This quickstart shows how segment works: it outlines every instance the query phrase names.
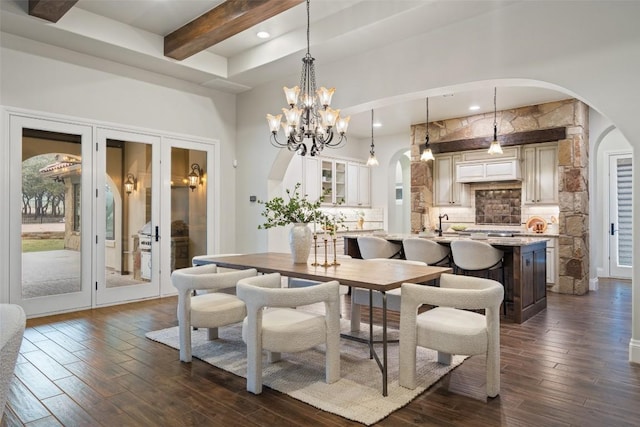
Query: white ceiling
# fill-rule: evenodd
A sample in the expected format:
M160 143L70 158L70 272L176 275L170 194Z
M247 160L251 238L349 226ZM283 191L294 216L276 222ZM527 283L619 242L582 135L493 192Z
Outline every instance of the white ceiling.
M163 56L163 37L221 3L223 0L81 0L56 24L27 15L27 0L0 0L0 28L3 32L181 79L205 87L233 93L238 93L267 82L279 75L298 74L306 47L306 7L304 3L180 62ZM383 43L389 43L446 26L521 0L502 1L396 0L311 0L311 53L320 61L334 62L356 51L365 51ZM430 121L493 112L493 87L489 86L476 90L430 97ZM375 111L376 119L383 125L374 131L377 136L406 132L411 124L423 123L425 118L425 94L416 94L401 101L381 102ZM499 87L497 101L498 110L569 98L564 94L546 89L521 87ZM370 137L370 111L353 114L349 131L350 135L361 138ZM272 37L266 40L256 38L256 32L267 30ZM480 107L479 111L468 111L472 103Z

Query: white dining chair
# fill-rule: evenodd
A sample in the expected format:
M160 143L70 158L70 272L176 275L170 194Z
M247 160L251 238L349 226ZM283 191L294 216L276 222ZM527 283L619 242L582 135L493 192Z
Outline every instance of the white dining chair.
M399 377L400 386L411 389L416 388L416 351L418 346L438 351L438 363L451 364L452 355L484 355L486 359L486 392L489 397L496 397L500 391L500 307L504 294L503 286L496 281L489 279L449 274L442 274L439 287L434 287L405 283L401 286L402 296L400 318ZM418 315L419 307L426 304L435 307ZM470 311L484 309L484 314Z
M246 315L246 307L243 301L236 296L222 291L235 287L239 280L257 275L257 269L251 269L220 272L215 264L174 270L171 275L172 284L178 291L178 302L177 309L180 350L180 360L184 362L191 362L192 358L191 339L191 329L201 327L208 328L207 336L208 340L218 339L218 328L243 321ZM208 291L198 295L194 295L194 291Z
M340 379L340 325L339 284L336 280L302 288L282 288L280 273L272 273L241 280L237 286L237 296L245 302L247 309L247 316L243 323L242 336L247 345L247 391L259 395L262 391L262 351L266 349L268 363L279 361L282 354L307 350L321 344L325 344L325 378L327 383L332 383ZM325 314L309 312L296 307L324 302Z

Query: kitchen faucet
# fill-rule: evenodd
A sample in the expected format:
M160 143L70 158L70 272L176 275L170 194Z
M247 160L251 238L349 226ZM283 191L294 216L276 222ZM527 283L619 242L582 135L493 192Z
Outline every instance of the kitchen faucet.
M447 220L449 220L449 218L447 214L443 214L438 216L439 220L439 224L438 235L440 237L442 237L442 219L444 218Z

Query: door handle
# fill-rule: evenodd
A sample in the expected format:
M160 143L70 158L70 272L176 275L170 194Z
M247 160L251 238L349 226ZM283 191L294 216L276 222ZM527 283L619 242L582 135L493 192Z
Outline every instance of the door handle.
M158 242L159 240L159 227L157 226L155 226L155 241Z
M610 225L610 234L612 237L615 233L615 229L614 225L616 224L612 223Z

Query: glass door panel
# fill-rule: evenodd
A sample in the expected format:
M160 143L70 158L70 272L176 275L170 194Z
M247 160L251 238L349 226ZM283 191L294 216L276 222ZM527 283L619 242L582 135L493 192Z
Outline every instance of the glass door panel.
M98 236L97 264L98 268L96 304L101 305L156 296L159 294L159 264L156 259L158 247L156 237L160 219L159 211L158 192L154 188L154 173L157 168L154 153L159 152L160 141L158 137L105 129L98 129L98 141L105 154L104 163L104 171L99 174L98 187L104 190L99 195L97 204Z
M10 215L11 229L10 242L11 254L20 254L19 262L10 262L10 283L9 296L12 303L20 304L30 316L91 307L91 269L87 266L91 258L91 234L90 201L91 177L87 170L91 171L91 128L52 121L15 116L10 116L11 161L11 204L15 206Z

